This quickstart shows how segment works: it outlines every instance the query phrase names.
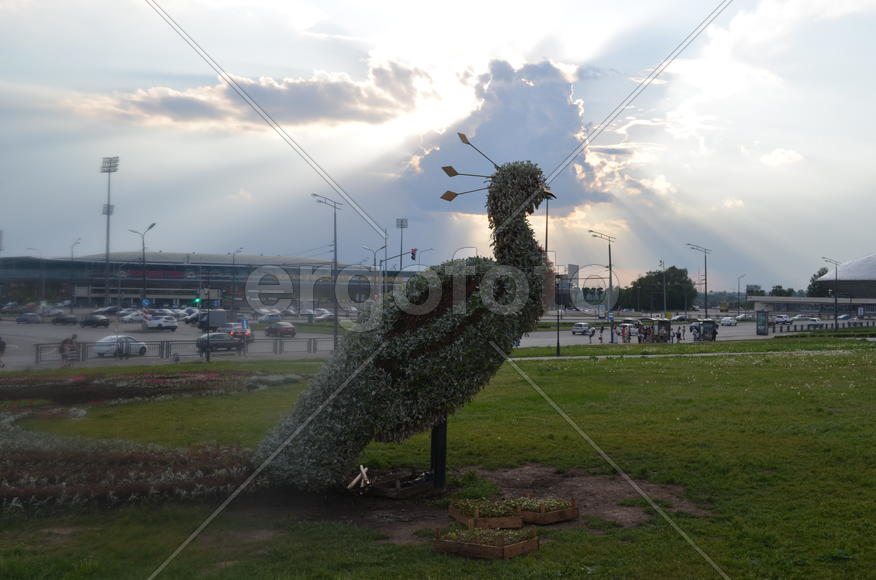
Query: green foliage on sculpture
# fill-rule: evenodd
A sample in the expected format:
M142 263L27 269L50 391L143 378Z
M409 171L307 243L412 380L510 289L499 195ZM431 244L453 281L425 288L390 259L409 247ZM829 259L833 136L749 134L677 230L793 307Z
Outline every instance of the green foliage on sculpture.
M261 443L255 457L259 464L281 448L264 472L271 482L312 491L340 485L349 476L361 451L371 440L398 441L428 429L473 398L499 369L505 358L489 345L492 341L508 354L523 334L532 330L543 312L545 258L526 219L547 195L541 170L529 161L503 164L492 177L486 204L496 259L472 258L447 262L433 267L411 280L402 290L389 295L360 316L359 325L367 331L348 333L293 409Z

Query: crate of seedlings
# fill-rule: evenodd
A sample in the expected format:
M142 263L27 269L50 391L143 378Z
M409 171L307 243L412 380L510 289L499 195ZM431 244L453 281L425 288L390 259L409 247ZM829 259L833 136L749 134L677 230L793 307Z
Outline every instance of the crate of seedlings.
M436 536L433 542L433 551L456 554L473 558L490 559L509 559L524 554L535 551L539 549L539 540L534 527L526 530L518 529L494 529L453 527L448 531L436 530Z
M574 499L550 498L536 498L524 497L510 500L518 509L524 524L548 525L565 521L576 520L579 516L579 511Z
M451 502L449 509L450 517L470 527L479 528L493 528L514 529L523 527L523 520L516 505L506 500L476 499L459 499Z

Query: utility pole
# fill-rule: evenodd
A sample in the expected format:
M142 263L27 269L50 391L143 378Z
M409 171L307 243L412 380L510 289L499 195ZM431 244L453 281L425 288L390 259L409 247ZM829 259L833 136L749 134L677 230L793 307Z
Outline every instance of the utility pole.
M334 294L334 326L333 339L334 349L336 352L338 347L339 329L337 287L337 227L337 212L343 204L326 197L313 193L311 195L316 199L317 203L321 203L330 207L333 209L333 254L332 277L332 287Z
M739 281L747 275L744 273L737 277L737 316L741 315L741 285Z

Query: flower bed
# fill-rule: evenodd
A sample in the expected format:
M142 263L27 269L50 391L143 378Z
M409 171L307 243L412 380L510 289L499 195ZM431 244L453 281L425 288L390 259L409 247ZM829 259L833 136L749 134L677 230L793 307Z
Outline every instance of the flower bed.
M433 550L437 552L450 553L476 558L487 559L507 559L538 550L539 542L535 529L521 530L484 529L474 528L470 529L454 529L442 534L440 530L436 530L436 537L433 541Z
M504 500L496 500L480 499L478 500L454 500L449 507L449 513L450 517L471 527L480 528L519 528L523 527L523 521L519 514L519 509L513 504Z
M546 498L517 498L512 501L518 508L524 523L528 524L547 525L577 519L580 515L574 499Z
M160 498L201 498L231 492L249 474L248 454L237 448L198 448L187 450L169 450L153 448L135 448L127 451L120 445L118 450L106 449L95 451L86 449L79 452L69 449L34 448L19 450L3 450L0 459L0 511L35 510L97 503L109 505L137 502Z

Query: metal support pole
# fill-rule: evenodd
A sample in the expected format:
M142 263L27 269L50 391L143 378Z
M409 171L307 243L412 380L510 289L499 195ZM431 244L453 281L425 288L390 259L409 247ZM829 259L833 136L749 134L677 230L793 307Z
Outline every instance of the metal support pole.
M446 484L447 434L447 420L446 417L432 427L430 443L431 459L431 470L433 477L434 487L436 491L444 491Z
M609 265L609 292L607 305L607 314L610 318L609 322L610 330L610 342L615 344L614 327L614 318L613 314L610 314L609 306L613 297L613 278L611 245L611 241L609 239L608 247Z

